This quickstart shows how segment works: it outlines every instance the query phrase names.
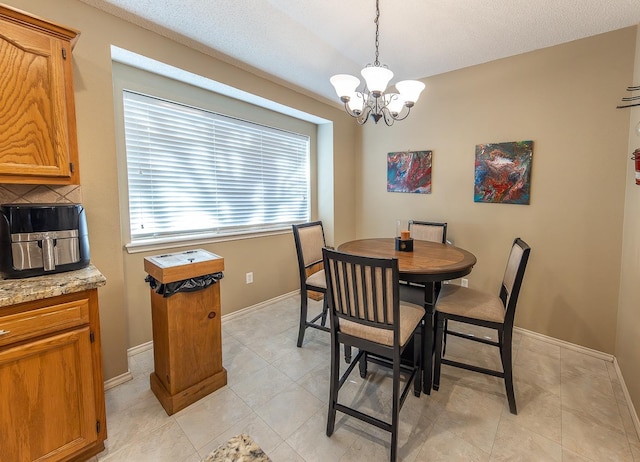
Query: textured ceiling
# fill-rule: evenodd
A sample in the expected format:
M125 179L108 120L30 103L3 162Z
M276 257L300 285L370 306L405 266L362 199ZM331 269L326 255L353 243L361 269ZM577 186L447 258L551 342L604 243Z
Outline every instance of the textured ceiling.
M375 0L81 0L84 2L209 54L281 79L307 92L338 101L328 79L337 72L358 75L361 68L374 60ZM622 28L640 23L640 0L380 0L380 62L387 65L395 74L393 81L422 78Z

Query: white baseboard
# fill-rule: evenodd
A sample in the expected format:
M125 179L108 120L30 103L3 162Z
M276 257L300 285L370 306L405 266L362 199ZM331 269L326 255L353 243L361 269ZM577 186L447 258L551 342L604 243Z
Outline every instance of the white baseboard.
M554 338L514 326L514 331L526 336L532 337L542 341L578 352L613 363L619 381L625 397L625 399L637 434L640 439L640 421L627 388L616 358L612 355Z
M241 317L246 315L256 310L264 308L269 305L286 299L295 296L299 295L299 290L296 290L254 305L223 315L221 320L223 324L227 321Z
M127 350L127 356L130 357L139 353L141 353L149 350L153 348L153 341L149 341L142 344L132 347Z
M105 391L111 388L113 388L119 385L129 381L133 379L133 377L130 371L127 371L127 372L116 377L110 379L104 382L104 387Z
M518 327L514 326L514 332L517 332L525 336L531 337L545 342L551 344L575 351L610 362L614 362L614 356L602 352L561 340L541 334Z

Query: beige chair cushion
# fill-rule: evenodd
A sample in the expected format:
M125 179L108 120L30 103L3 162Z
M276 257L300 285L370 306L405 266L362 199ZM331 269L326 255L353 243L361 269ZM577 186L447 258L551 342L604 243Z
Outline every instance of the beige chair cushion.
M309 266L315 262L319 262L323 259L322 249L325 244L323 234L322 226L318 224L319 225L300 228L298 230L302 253L305 266Z
M326 291L326 280L325 271L321 270L314 273L307 278L306 283L308 285L312 285L312 286L324 288Z
M410 227L410 234L413 239L443 243L444 226L428 225L416 223L412 223Z
M340 318L340 329L343 333L371 341L388 346L393 346L393 330L384 329L368 326ZM404 302L400 302L400 346L404 346L424 316L425 312L424 308L420 306Z
M499 323L504 323L505 309L503 304L498 296L472 289L466 288L452 284L443 285L436 304L436 310L444 313Z
M524 251L518 244L514 244L510 253L509 258L503 279L503 284L507 292L508 297L507 300L507 304L511 295L515 281L516 275L522 259Z

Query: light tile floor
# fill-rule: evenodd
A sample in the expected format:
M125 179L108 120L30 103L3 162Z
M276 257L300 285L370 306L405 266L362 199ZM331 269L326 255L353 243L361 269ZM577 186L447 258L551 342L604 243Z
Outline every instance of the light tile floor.
M153 369L153 352L149 351L132 356L129 363L134 379L106 392L108 434L107 449L96 458L99 462L148 461L197 462L237 433L248 433L274 461L388 461L390 434L338 413L335 433L329 438L325 435L329 376L329 334L308 328L303 348L296 348L299 297L291 297L223 322L223 363L228 372L228 385L169 417L149 389L149 375ZM518 416L509 413L502 380L443 365L440 390L417 398L410 394L401 412L400 459L407 461L640 461L640 443L612 363L516 333L514 341L514 370ZM384 417L390 411L390 379L386 370L371 366L367 380L361 380L356 370L341 392L342 397ZM499 360L497 349L475 344L468 350L459 338L450 338L448 348L451 355L471 354L482 364L497 367ZM312 302L315 311L320 310L320 303Z

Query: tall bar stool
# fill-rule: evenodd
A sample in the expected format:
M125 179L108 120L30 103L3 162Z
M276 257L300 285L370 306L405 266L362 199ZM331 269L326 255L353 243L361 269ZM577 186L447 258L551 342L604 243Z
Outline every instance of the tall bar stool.
M422 306L401 302L399 296L399 276L397 259L363 257L331 250L324 248L323 252L327 283L327 296L330 316L331 346L330 394L327 424L327 436L331 436L335 430L336 411L342 412L391 433L391 446L390 461L396 461L400 410L410 390L414 380L418 381L416 395L420 395L422 345L416 340L409 342L421 331L420 338L425 339L423 318L426 311ZM360 367L360 375L366 378L368 361L390 367L393 372L391 422L385 421L339 402L339 392L358 363ZM341 377L339 355L341 343L359 350L354 360ZM401 354L413 344L413 364L401 364ZM402 370L409 376L401 391L400 387L400 376Z
M436 338L433 388L438 391L440 384L441 365L444 364L472 371L504 378L510 413L517 414L512 371L512 344L513 328L516 306L531 248L521 238L516 238L512 245L499 293L496 295L452 284L444 285L436 303ZM450 359L444 358L443 339L449 334L472 341L484 343L499 348L502 366L502 371L497 371ZM497 341L452 330L448 326L448 320L495 329L497 332Z

